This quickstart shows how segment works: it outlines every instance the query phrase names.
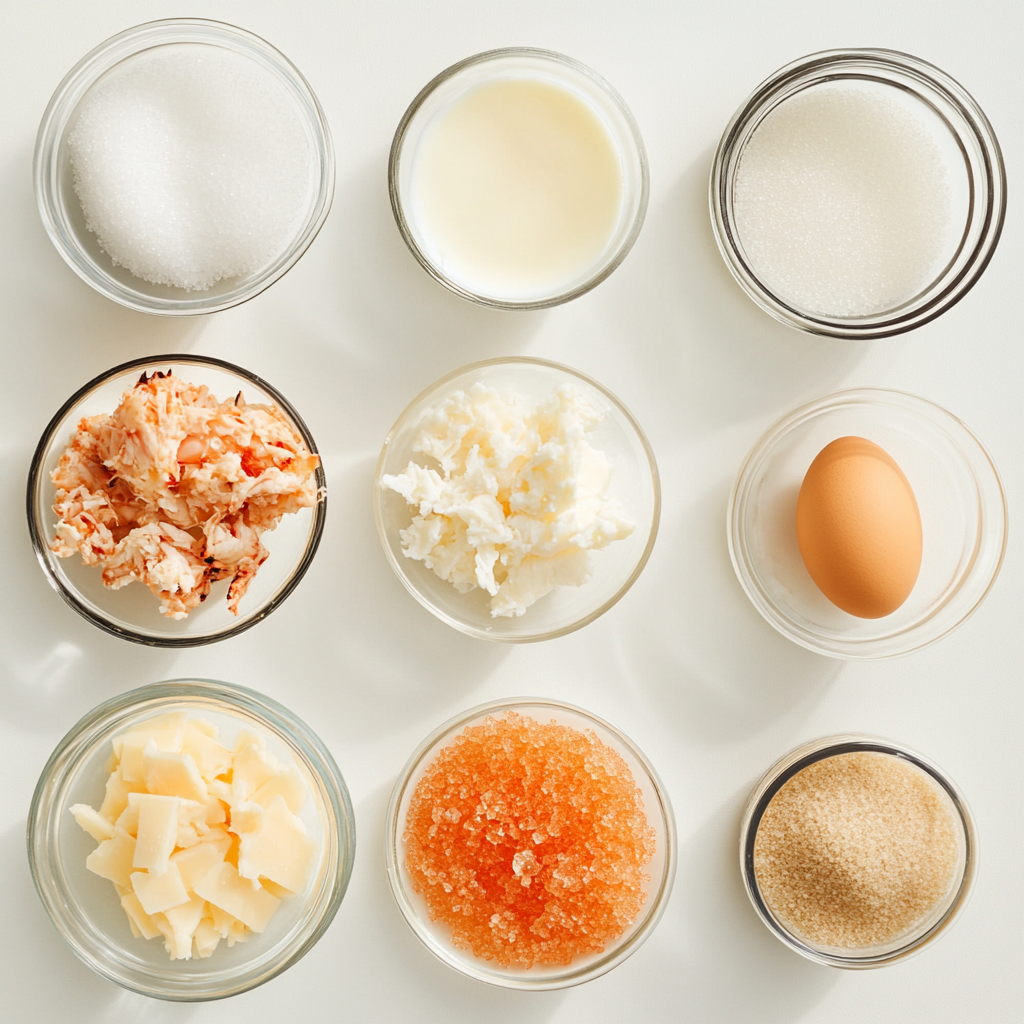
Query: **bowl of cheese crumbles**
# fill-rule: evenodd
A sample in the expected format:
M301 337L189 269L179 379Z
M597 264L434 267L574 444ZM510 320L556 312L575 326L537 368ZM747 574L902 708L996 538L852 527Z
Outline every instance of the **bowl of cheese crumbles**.
M230 996L270 980L305 954L329 926L345 893L355 852L354 818L345 783L329 752L308 726L275 701L240 687L212 681L174 680L135 689L95 708L62 739L40 777L29 816L28 843L30 865L39 896L60 934L82 960L107 979L146 995L184 1002Z

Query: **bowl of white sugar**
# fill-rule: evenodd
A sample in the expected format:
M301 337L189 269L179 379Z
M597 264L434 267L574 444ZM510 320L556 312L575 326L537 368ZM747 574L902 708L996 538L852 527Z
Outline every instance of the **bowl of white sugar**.
M754 301L778 320L816 335L872 339L905 332L932 320L965 296L987 266L1000 236L1005 209L1005 171L995 133L978 104L956 81L934 66L907 54L883 50L851 50L815 53L778 70L751 95L727 126L714 159L710 184L711 218L720 250L736 280Z
M324 113L306 80L282 54L260 38L235 26L199 19L176 19L145 23L114 36L85 56L68 74L54 93L40 124L34 160L35 191L44 226L61 255L84 280L106 296L133 309L164 315L190 315L228 308L254 297L289 270L309 246L328 214L334 191L334 152Z

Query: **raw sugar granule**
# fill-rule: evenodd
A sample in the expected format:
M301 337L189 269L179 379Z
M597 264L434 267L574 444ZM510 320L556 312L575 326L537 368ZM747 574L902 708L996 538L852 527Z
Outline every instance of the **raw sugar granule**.
M880 752L855 752L828 757L805 767L784 784L768 805L758 827L754 848L754 869L760 894L776 918L797 937L818 946L853 950L888 944L910 933L944 902L951 890L958 862L958 825L950 799L925 772L902 758Z
M576 956L600 952L632 924L646 901L647 866L655 853L655 832L647 822L638 788L624 759L595 735L552 722L544 724L512 711L469 727L437 753L414 788L405 824L406 864L413 890L424 897L431 919L450 926L453 945L505 967L569 964Z
M248 57L210 44L177 44L153 48L110 71L85 95L67 141L75 185L87 226L112 261L148 282L204 291L219 281L256 272L281 254L299 230L314 191L313 148L295 104L273 74Z

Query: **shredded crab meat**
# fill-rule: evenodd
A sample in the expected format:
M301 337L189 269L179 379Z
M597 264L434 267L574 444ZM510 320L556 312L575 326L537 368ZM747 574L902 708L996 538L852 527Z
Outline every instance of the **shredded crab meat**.
M319 461L276 405L246 404L242 393L221 403L205 386L186 383L169 372L144 375L123 396L114 413L82 418L51 477L56 489L53 509L58 518L50 548L61 558L78 553L86 564L100 566L104 585L115 590L135 580L144 583L160 600L162 614L180 620L207 598L213 582L230 580L226 602L233 615L259 567L269 556L260 535L275 528L283 516L318 503L315 474Z

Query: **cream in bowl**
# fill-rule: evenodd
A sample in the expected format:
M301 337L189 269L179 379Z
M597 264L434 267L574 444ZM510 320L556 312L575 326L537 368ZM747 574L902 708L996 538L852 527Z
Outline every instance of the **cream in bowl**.
M559 54L523 48L492 51L471 57L442 73L421 92L403 118L394 140L389 171L392 203L398 225L415 256L433 276L464 297L501 308L536 308L566 301L596 285L622 260L639 232L647 202L647 164L638 130L622 99L591 69Z

